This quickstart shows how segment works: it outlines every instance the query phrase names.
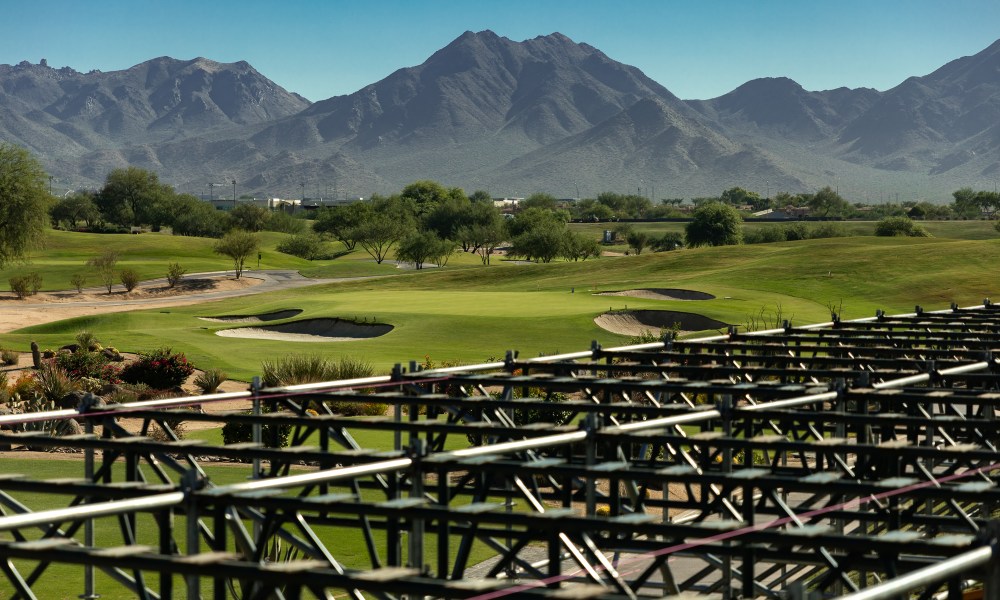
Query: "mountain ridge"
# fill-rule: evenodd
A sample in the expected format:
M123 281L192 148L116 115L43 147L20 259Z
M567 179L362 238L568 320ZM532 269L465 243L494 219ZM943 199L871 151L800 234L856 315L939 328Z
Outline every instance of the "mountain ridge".
M464 32L418 65L402 68L352 93L311 102L276 85L244 61L220 63L202 57L186 60L158 57L120 71L86 73L39 64L0 65L0 139L25 145L40 155L49 170L69 184L96 185L108 169L127 164L158 170L162 179L194 191L222 177L239 179L251 194L299 195L306 181L318 191L344 196L394 191L412 179L429 178L472 189L489 186L497 196L544 190L562 196L636 187L637 182L653 183L669 197L711 195L733 185L755 185L769 190L804 191L836 182L855 196L889 184L912 196L942 194L964 182L996 176L1000 162L1000 40L975 55L956 59L923 76L913 76L887 91L864 88L809 91L785 76L752 80L715 99L684 101L634 67L614 60L596 48L556 32L517 42L487 30Z

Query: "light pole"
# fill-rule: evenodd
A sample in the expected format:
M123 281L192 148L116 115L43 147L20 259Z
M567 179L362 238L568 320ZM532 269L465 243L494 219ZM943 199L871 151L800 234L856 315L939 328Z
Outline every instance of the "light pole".
M48 176L49 182L49 191L50 197L52 194L52 190L53 176L51 175Z
M232 182L233 190L233 208L235 209L237 205L236 187L237 183L235 179L236 178L233 178L231 184Z
M305 186L305 182L300 182L301 194L301 200L300 204L304 207L305 194L304 190Z

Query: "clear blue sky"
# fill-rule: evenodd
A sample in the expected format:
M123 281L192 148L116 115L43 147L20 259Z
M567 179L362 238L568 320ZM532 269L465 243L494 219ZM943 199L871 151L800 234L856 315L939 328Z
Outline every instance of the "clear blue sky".
M635 66L683 99L713 98L757 77L788 76L812 91L844 86L889 89L910 75L924 75L951 60L978 52L1000 38L1000 0L635 0L521 0L491 1L349 0L154 0L0 0L0 63L35 62L45 57L51 67L69 66L80 71L124 69L159 55L185 59L201 56L225 63L244 59L273 81L314 101L354 91L400 68L417 64L467 30L490 30L517 41L557 31L596 47L614 59Z

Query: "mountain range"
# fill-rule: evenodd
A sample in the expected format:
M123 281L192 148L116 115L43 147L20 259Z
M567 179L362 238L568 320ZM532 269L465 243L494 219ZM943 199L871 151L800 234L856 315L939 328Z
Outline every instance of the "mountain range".
M353 93L312 103L267 79L248 64L159 57L122 71L85 73L39 64L0 65L0 139L30 148L63 189L99 186L109 169L131 165L153 170L180 190L197 194L212 193L209 184L238 180L241 193L261 196L341 198L393 192L415 179L435 179L449 186L488 190L495 196L524 196L539 190L561 197L592 196L602 191L640 192L659 198L712 196L736 184L763 194L809 191L830 184L852 201L929 199L946 202L952 190L965 186L984 188L1000 179L1000 42L885 91L863 88L808 91L787 77L755 79L714 100L682 100L632 66L615 61L597 49L557 33L518 42L484 31L466 32L418 66L403 68Z

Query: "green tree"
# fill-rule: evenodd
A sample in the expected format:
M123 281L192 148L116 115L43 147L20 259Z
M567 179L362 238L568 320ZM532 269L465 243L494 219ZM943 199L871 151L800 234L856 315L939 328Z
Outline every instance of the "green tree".
M357 242L365 251L375 259L377 264L381 264L395 245L415 229L412 210L412 201L401 197L376 198L372 201L369 215L354 229Z
M99 278L102 282L110 295L116 279L116 266L119 259L118 253L112 250L106 249L102 254L88 261L88 265L96 270Z
M422 269L425 262L440 258L446 253L442 251L446 245L449 249L454 249L454 243L448 240L442 240L434 231L412 232L401 240L396 251L396 258L401 261L414 263L416 269Z
M217 241L213 249L217 253L227 256L233 260L236 280L240 278L244 267L245 260L259 250L259 241L257 236L253 233L237 229L233 229L224 235L221 239Z
M232 227L252 232L258 232L264 230L269 221L270 213L266 208L249 203L236 206L229 214L230 221Z
M747 205L751 206L753 210L763 210L769 204L766 200L762 200L757 192L749 191L741 187L734 187L724 191L720 197L720 201L735 207Z
M557 207L557 199L549 193L535 193L520 202L520 209L537 208L548 210L555 210Z
M470 249L479 255L484 265L489 265L491 261L491 255L508 237L508 231L505 220L499 217L483 222L476 222L461 228L457 233L464 249Z
M600 257L601 253L601 248L598 240L583 233L567 230L562 243L561 250L561 255L568 260L577 261Z
M171 187L160 184L156 174L136 167L114 169L107 176L103 187L95 198L104 220L122 226L150 224L158 227L167 215L158 205L174 193Z
M717 202L710 202L701 205L694 211L692 221L687 224L685 230L688 247L733 245L740 244L742 240L742 218L736 209L731 206Z
M492 198L491 194L487 191L483 190L477 190L469 195L469 200L474 203L480 203L478 202L488 203L492 204Z
M322 208L318 211L313 226L313 230L318 233L330 235L344 244L345 248L349 251L353 251L357 243L358 227L370 217L372 213L371 204L363 202L356 202L347 205Z
M634 250L636 255L640 255L643 249L645 249L649 242L649 236L646 232L640 231L631 231L626 237L626 242L631 249Z
M544 263L548 263L561 254L563 242L567 229L565 222L555 219L547 219L539 222L519 235L512 239L510 255L524 257L528 260L540 261Z
M100 213L94 200L93 194L86 192L79 192L57 200L50 209L50 214L53 222L57 224L63 224L70 229L74 228L79 221L84 221L88 226L92 226L100 220Z
M23 259L29 251L42 246L45 232L50 223L49 212L51 198L47 191L47 176L38 161L24 148L0 142L0 268L10 262Z
M608 221L614 218L615 214L613 210L605 204L600 203L593 199L584 199L577 202L574 207L574 217L583 221L597 222Z
M413 202L416 216L421 217L429 213L440 203L453 196L459 196L464 197L464 192L457 188L447 189L439 183L428 180L419 180L405 186L400 193L400 197Z
M953 209L957 216L961 218L978 218L982 212L976 198L976 192L970 187L964 187L952 193L954 199L953 204Z
M813 216L824 217L841 217L848 216L852 209L851 205L828 185L820 190L809 199L808 205Z
M215 208L209 203L187 194L182 194L169 199L167 203L173 214L170 224L173 235L200 237L221 238L230 228L228 214Z

